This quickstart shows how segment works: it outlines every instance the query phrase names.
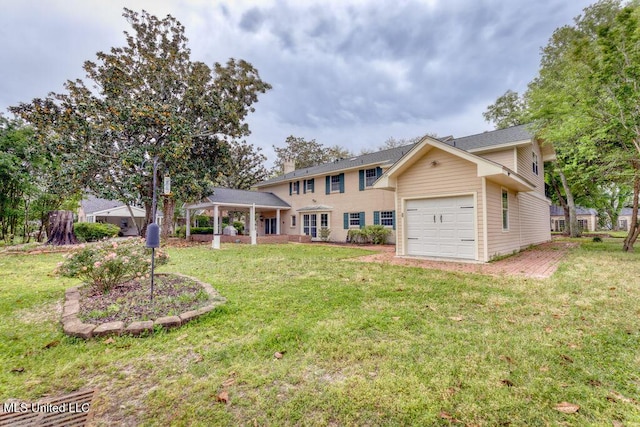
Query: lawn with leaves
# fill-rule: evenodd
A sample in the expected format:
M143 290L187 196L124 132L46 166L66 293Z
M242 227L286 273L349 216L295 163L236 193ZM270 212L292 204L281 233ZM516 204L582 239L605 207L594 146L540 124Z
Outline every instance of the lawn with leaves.
M179 329L143 338L121 337L83 341L64 336L57 320L65 289L78 282L50 276L61 255L0 255L0 401L15 398L30 401L87 387L99 390L93 406L96 425L456 425L632 425L640 423L640 290L640 255L621 253L618 239L595 243L585 238L581 247L572 251L551 279L502 278L342 260L368 252L356 248L313 245L225 245L217 252L206 246L168 249L172 260L160 270L181 272L209 283L229 300L211 313Z

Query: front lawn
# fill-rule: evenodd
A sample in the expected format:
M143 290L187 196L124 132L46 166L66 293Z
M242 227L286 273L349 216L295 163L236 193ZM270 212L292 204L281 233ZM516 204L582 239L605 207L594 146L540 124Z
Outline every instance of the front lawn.
M172 260L159 271L186 273L210 284L228 300L224 306L180 329L143 338L120 337L85 341L65 337L57 320L65 289L78 282L51 276L61 254L0 255L0 403L12 398L30 401L87 387L98 389L93 408L97 425L439 425L607 425L640 423L640 255L621 253L619 240L607 239L602 243L587 241L571 253L551 279L502 278L341 260L368 252L356 248L313 245L223 245L223 250L213 251L206 246L168 249ZM555 407L563 401L579 406L577 413L565 414Z

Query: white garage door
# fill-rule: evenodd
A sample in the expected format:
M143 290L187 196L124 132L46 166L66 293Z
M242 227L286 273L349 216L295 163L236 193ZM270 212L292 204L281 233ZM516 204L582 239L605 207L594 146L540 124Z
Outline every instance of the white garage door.
M454 197L408 200L406 206L406 229L407 255L443 257L452 258L475 259L476 255L475 226L475 209L473 196L459 196Z

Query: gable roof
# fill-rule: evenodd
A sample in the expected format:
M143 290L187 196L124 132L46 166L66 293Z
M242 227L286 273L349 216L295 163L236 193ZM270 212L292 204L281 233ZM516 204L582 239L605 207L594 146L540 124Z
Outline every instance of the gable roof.
M327 175L333 173L338 173L346 170L366 167L385 166L392 166L419 143L416 143L352 157L331 162L307 168L301 168L280 176L269 179L255 185L254 187L258 188L295 180ZM521 125L458 138L446 137L439 139L440 142L462 150L471 152L509 145L529 143L534 136L527 130L527 125Z
M428 136L425 136L404 156L400 159L379 178L373 185L374 188L392 190L396 188L397 177L413 165L416 161L429 152L432 148L436 148L477 165L477 176L490 178L494 181L519 191L532 191L536 186L527 179L508 168L496 162L484 158L461 149L452 145L447 142L443 142Z

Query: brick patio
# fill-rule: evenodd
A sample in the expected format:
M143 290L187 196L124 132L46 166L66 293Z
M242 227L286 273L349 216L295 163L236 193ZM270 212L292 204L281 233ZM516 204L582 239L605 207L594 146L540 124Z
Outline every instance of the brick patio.
M541 244L525 250L501 260L484 264L468 262L462 262L411 257L395 257L395 247L391 246L379 247L367 247L381 252L352 259L352 261L367 262L381 262L391 264L449 271L455 271L500 276L504 275L537 278L546 278L551 276L556 270L561 260L571 248L575 247L578 243L561 241L554 241Z

